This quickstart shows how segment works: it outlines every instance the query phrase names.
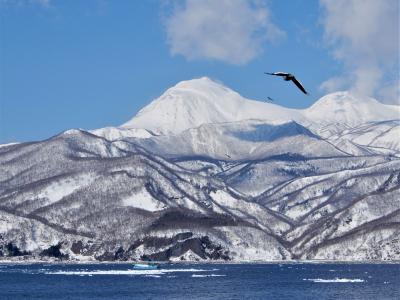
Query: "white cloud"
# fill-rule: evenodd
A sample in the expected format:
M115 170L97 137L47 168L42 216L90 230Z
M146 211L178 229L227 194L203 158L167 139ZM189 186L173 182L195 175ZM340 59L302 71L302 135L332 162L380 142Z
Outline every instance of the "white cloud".
M167 36L171 54L180 54L190 60L195 59L213 59L235 64L245 64L262 52L264 42L276 42L285 36L284 32L272 23L268 8L259 1L245 0L187 0L173 7L172 12L167 18L166 23Z
M343 77L347 81L350 88L359 93L370 95L375 95L384 84L388 80L398 79L399 73L399 1L395 0L320 0L320 4L324 11L324 15L322 21L324 27L326 40L330 46L334 49L333 54L338 61L342 62L348 75ZM320 88L326 87L327 83L323 83Z
M320 85L320 89L325 92L327 92L329 93L344 89L346 88L347 81L346 78L342 77L333 77L325 81Z

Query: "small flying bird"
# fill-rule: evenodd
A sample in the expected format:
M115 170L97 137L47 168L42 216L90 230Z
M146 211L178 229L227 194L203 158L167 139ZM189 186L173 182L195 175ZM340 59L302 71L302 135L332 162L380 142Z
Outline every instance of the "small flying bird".
M301 84L295 77L295 76L289 73L281 72L277 72L271 73L263 72L266 74L271 75L284 77L284 80L287 81L292 81L304 94L308 95L307 91L305 89Z
M273 100L272 98L268 96L266 102L274 102L274 98Z

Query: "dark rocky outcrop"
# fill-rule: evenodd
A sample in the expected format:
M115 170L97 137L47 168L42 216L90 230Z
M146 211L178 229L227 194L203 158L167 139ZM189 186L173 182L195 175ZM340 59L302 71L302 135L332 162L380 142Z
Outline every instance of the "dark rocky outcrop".
M95 254L96 250L98 250L98 245L94 244L93 241L90 240L85 242L80 240L72 242L71 248L70 248L73 253L77 255L79 255L90 256Z
M63 254L60 250L62 246L62 243L59 243L59 244L51 246L40 253L40 256L54 257L56 258L63 259L67 259L69 258L68 254Z
M177 257L181 256L190 250L197 255L202 259L221 260L230 260L229 253L228 251L223 249L220 245L216 245L211 242L208 236L204 236L200 238L197 237L184 240L177 243L166 250L152 254L147 256L143 256L142 259L149 259L159 261L168 261L172 257Z
M153 237L149 236L145 238L136 241L126 249L121 246L115 248L115 251L106 251L99 255L95 256L96 260L103 261L126 261L139 259L144 261L148 260L155 261L168 261L172 258L180 257L190 250L197 255L200 259L219 260L230 260L229 251L225 249L220 245L213 243L208 236L198 237L193 237L193 233L189 232L184 232L168 238L158 237ZM149 253L139 256L134 252L139 246L143 246L144 250ZM81 243L78 242L73 245L75 251L81 247ZM153 252L161 248L167 248L165 251Z
M83 250L84 250L84 246L82 241L76 241L72 243L71 250L74 254L82 254Z
M105 252L100 255L95 256L95 259L99 261L114 261L115 259L115 253L112 253L108 251Z
M31 255L31 252L23 250L22 250L11 242L9 242L9 243L1 245L0 248L0 256L6 256L10 257L23 256Z

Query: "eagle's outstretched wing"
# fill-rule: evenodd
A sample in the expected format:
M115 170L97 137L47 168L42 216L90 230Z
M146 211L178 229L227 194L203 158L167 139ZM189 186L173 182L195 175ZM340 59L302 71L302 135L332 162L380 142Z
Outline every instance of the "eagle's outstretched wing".
M305 94L309 94L307 92L300 82L294 77L291 79L296 86Z
M276 72L272 73L264 72L265 74L279 76L288 76L289 74L290 73L280 72Z

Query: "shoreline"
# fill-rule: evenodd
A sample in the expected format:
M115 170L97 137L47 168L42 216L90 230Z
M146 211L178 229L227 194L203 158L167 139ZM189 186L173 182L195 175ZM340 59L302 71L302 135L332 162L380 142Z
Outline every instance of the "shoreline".
M212 265L239 265L246 264L263 265L290 264L294 265L309 264L400 264L400 260L387 261L369 260L359 261L327 260L275 260L273 261L204 261L154 261L154 263L169 265L191 265L195 264ZM82 264L93 265L108 265L115 264L120 265L140 263L144 261L92 261L50 260L0 260L0 265L4 265L21 264L19 265L28 264L38 264L71 265L73 264L78 265Z

